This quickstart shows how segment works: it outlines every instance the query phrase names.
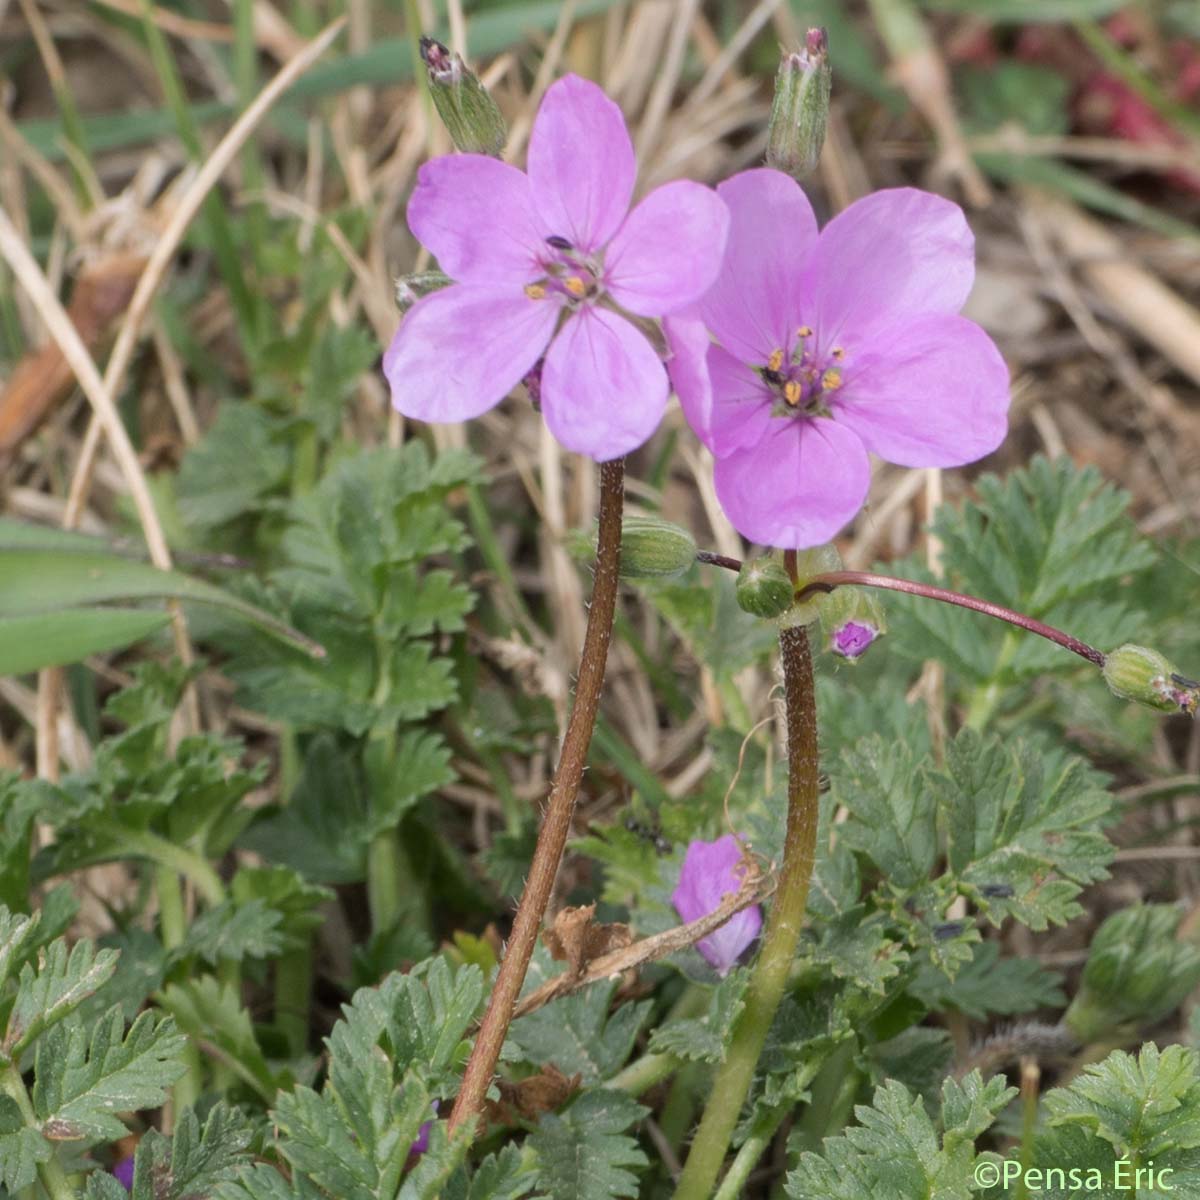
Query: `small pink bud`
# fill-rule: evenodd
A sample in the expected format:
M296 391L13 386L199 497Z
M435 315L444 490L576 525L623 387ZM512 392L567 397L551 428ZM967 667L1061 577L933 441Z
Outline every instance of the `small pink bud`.
M848 621L832 632L831 639L831 648L834 653L851 660L858 659L879 636L879 631L871 625L854 621Z

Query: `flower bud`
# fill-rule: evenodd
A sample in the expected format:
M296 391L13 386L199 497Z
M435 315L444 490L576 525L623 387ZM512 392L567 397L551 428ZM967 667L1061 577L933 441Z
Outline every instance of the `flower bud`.
M1165 656L1149 648L1127 644L1108 654L1103 669L1104 678L1113 693L1123 699L1135 701L1162 711L1194 714L1200 704L1200 683L1181 676Z
M695 561L697 547L692 535L681 527L656 516L642 515L626 515L622 523L620 573L622 577L634 579L663 579L683 575Z
M817 164L825 136L832 77L828 56L828 41L825 29L811 29L807 32L805 49L784 53L776 76L775 91L769 123L766 160L768 165L799 179L811 172Z
M1080 986L1062 1021L1081 1042L1093 1042L1126 1026L1152 1026L1176 1008L1200 981L1200 949L1178 935L1181 912L1172 905L1140 904L1121 910L1106 919L1093 936Z
M460 151L494 156L499 154L507 138L506 123L495 102L474 73L467 68L459 55L451 53L445 46L431 38L421 37L420 42L420 55L427 68L432 100L454 144Z
M886 633L886 623L882 607L877 599L870 591L850 586L841 586L826 597L820 611L820 617L830 651L852 663L856 663L874 641Z
M768 618L780 617L792 607L794 596L794 587L791 579L779 558L774 556L763 556L744 563L738 575L736 583L736 596L739 606L745 611L759 617Z

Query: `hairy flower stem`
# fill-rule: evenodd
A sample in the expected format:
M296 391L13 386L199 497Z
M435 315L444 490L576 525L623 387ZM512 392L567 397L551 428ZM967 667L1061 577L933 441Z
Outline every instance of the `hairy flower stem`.
M806 628L793 626L779 633L786 709L788 768L788 811L783 863L761 946L747 990L745 1006L735 1026L725 1059L714 1076L708 1101L675 1193L675 1200L708 1200L713 1190L773 1019L783 996L802 930L814 861L819 807L817 718L811 652Z
M614 620L618 587L624 484L624 459L619 459L601 464L598 545L593 588L573 705L539 836L503 960L479 1030L449 1122L450 1131L476 1118L482 1108L545 915L571 826L576 799L596 721Z
M985 614L1047 639L1100 667L1104 666L1106 655L1094 647L1060 630L1012 609L968 595L922 583L868 572L838 571L813 576L797 595L798 602L818 591L829 592L842 585L880 588L940 601Z

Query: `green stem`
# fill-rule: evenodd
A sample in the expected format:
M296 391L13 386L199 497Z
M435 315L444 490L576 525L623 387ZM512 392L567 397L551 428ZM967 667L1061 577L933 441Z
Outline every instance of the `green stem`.
M155 884L158 899L160 930L164 946L170 951L181 944L186 936L187 918L180 876L173 867L158 862L155 868ZM176 1083L173 1090L175 1116L186 1109L194 1107L201 1093L202 1065L198 1048L190 1038L186 1042L183 1054L185 1072Z
M538 841L507 945L449 1122L451 1133L463 1126L469 1137L475 1129L540 931L566 844L599 708L618 593L624 489L624 459L601 463L599 523L595 576L575 696Z
M195 852L148 831L131 831L122 827L118 834L124 849L153 862L160 870L156 876L160 883L165 877L163 870L175 880L175 890L179 889L179 875L189 880L208 905L215 906L226 900L225 887L220 877L207 860ZM186 922L180 900L180 922L178 938L171 945L180 943L186 930ZM160 908L164 902L160 893Z
M284 953L276 962L274 973L274 1007L276 1024L285 1039L290 1057L299 1057L307 1051L312 984L312 970L313 960L311 936L305 932L303 946Z
M37 1129L41 1126L17 1064L10 1064L0 1077L0 1089L18 1104L26 1128ZM76 1200L76 1193L56 1156L52 1154L50 1158L37 1166L38 1175L51 1200Z
M368 901L372 931L380 933L393 927L401 915L402 909L400 881L402 876L401 861L403 851L398 830L391 829L375 835L368 848L367 871Z
M741 1146L715 1195L714 1200L737 1200L742 1196L744 1186L751 1172L769 1145L783 1120L792 1108L791 1102L762 1113L754 1123L746 1139Z
M673 1074L684 1064L683 1060L672 1054L647 1054L631 1063L615 1076L608 1080L605 1086L637 1096Z
M789 768L787 825L781 873L762 943L747 990L745 1006L734 1029L726 1056L715 1075L710 1096L675 1194L675 1200L707 1200L711 1196L773 1019L782 999L801 934L815 857L819 802L817 722L811 651L806 630L802 626L781 630L780 643L784 680Z

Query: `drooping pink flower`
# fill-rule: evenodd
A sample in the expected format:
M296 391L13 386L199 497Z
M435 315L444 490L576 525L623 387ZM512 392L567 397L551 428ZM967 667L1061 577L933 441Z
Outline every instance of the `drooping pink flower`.
M688 845L677 886L672 894L672 903L685 923L694 921L715 911L726 895L738 893L743 882L737 869L743 853L736 839L728 834L712 842L693 840ZM721 976L726 975L760 931L762 923L761 907L755 904L735 914L719 928L697 942L696 948Z
M958 313L974 281L973 237L958 205L914 188L881 191L854 203L819 232L812 209L800 186L780 172L758 168L732 177L717 188L733 218L721 274L697 307L666 322L674 384L689 422L714 455L716 492L736 529L755 543L796 550L827 542L852 519L864 502L869 484L869 452L896 464L918 467L962 465L993 451L1004 438L1009 397L1007 368L988 334Z
M422 167L408 209L408 225L456 284L421 299L409 312L383 358L394 406L406 415L428 421L458 421L479 415L501 401L541 360L540 401L547 425L563 446L602 461L628 453L654 433L669 395L666 371L650 341L622 312L649 319L679 311L700 298L716 277L728 227L728 212L712 189L682 180L657 188L630 211L636 171L634 151L619 109L595 84L569 75L546 91L530 137L527 173L487 156L467 154L436 158Z
M878 636L878 630L867 623L850 620L837 627L831 634L830 643L832 651L836 654L852 661L861 657Z

